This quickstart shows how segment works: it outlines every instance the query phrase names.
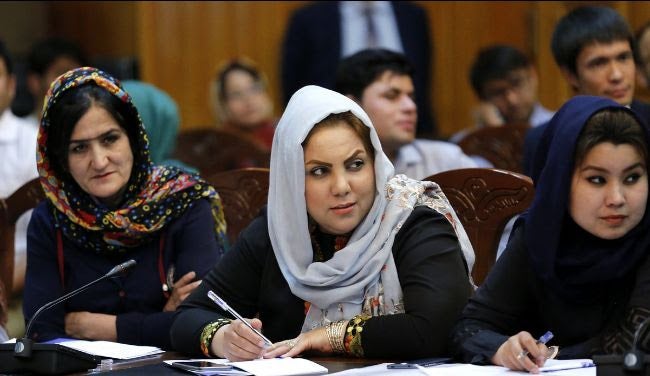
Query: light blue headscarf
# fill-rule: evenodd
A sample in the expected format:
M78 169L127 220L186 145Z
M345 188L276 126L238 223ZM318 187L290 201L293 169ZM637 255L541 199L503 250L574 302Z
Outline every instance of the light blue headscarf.
M349 319L362 312L367 313L364 304L375 297L381 304L370 313L375 315L403 313L402 292L392 252L392 248L395 236L416 205L426 205L446 216L454 225L470 271L474 261L474 253L463 227L436 183L411 180L402 175L393 178L394 167L382 150L378 136L367 114L352 100L336 92L316 86L305 86L293 95L276 129L271 156L271 167L268 206L268 226L273 249L281 270L293 294L311 303L310 308L302 328L303 332L338 320ZM326 262L313 262L313 252L308 225L308 217L305 199L305 175L303 142L313 127L329 115L350 111L370 129L370 139L375 150L374 167L377 193L372 207L367 215L353 232L347 245Z

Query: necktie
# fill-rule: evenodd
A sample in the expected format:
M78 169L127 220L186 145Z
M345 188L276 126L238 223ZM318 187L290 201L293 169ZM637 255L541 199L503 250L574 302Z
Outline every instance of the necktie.
M364 7L363 12L366 23L366 48L373 48L377 47L378 43L377 38L377 34L374 22L373 21L373 11L374 13L373 4L369 1Z

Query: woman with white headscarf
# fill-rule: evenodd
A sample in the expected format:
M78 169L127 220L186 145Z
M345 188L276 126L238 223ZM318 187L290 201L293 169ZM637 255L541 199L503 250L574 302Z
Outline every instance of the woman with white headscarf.
M474 259L473 251L461 223L436 183L415 181L400 175L393 178L393 167L383 152L377 135L366 113L352 100L335 92L315 86L307 86L295 93L280 120L273 143L268 206L242 233L233 248L183 303L171 331L173 346L181 352L236 360L295 355L307 351L370 357L416 358L446 355L449 332L472 291L470 275ZM254 318L249 322L275 343L270 347L252 330L215 305L206 295L211 289L245 318Z

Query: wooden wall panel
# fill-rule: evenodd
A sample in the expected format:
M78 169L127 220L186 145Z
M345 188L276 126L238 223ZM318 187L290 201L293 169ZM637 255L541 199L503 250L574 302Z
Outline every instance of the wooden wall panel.
M204 127L214 122L209 95L209 87L217 65L229 58L244 55L256 61L267 75L277 114L281 114L279 84L281 40L288 20L293 10L307 3L286 1L266 2L245 1L213 2L152 1L142 2L66 2L49 2L51 31L78 39L89 53L117 56L135 54L140 58L142 78L166 90L180 105L183 128ZM650 18L650 3L626 1L594 2L560 1L481 2L467 1L416 1L427 10L431 26L433 49L433 75L432 100L440 136L445 137L472 124L471 111L477 102L468 82L468 70L479 48L496 43L511 44L529 53L538 67L540 78L540 101L549 108L556 109L573 94L555 65L550 50L550 38L556 21L572 7L589 3L613 6L627 18L634 30Z
M279 107L279 52L286 21L293 10L305 2L138 2L138 16L144 32L140 33L141 57L143 79L154 83L170 93L181 107L184 128L204 127L214 123L209 94L209 88L217 66L226 60L239 56L246 56L257 62L261 70L267 74L271 93L276 105L276 113L282 113Z

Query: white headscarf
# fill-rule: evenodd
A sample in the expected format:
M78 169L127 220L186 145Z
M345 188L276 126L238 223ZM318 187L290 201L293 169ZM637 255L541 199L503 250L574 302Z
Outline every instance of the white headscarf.
M394 167L382 150L378 136L367 114L352 100L336 92L316 86L306 86L296 92L289 102L276 128L271 155L268 207L268 224L271 243L280 268L293 294L311 303L302 331L307 331L332 321L351 318L363 311L374 315L400 313L404 312L401 289L392 253L393 242L396 234L415 206L427 205L447 216L454 225L470 271L473 265L474 254L464 229L436 183L411 180L402 175L392 179ZM305 174L303 142L313 127L329 115L350 111L370 129L370 139L375 150L374 163L376 189L377 193L372 207L367 215L353 232L346 246L324 262L313 262L313 256L305 197ZM369 299L380 306L371 309Z

